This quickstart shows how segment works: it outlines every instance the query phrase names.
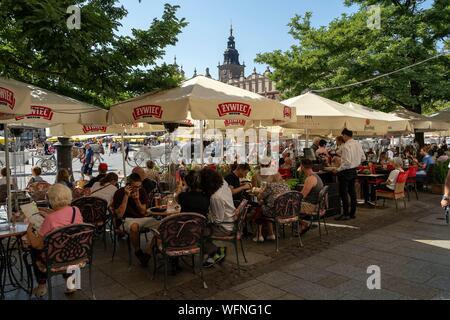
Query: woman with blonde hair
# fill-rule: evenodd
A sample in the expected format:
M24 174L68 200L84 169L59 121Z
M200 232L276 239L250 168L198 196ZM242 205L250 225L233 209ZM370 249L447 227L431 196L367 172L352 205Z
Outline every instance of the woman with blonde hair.
M83 223L81 212L77 207L71 207L72 197L72 191L66 186L60 183L57 183L49 188L47 195L51 210L40 211L44 218L44 220L38 231L33 224L29 224L27 231L27 237L31 246L31 253L34 271L39 286L33 289L33 294L38 297L42 297L47 293L46 280L46 273L41 271L38 266L38 264L45 265L45 257L42 250L44 246L44 240L47 235L56 229L73 224L79 224Z
M260 218L263 217L273 218L274 216L275 201L276 197L286 192L291 191L289 187L282 177L280 173L276 173L272 175L267 177L267 183L265 187L261 192L258 197L258 199L261 205ZM264 240L262 233L263 224L265 224L268 230L268 236L265 238L268 240L276 240L275 236L272 223L267 221L267 219L258 219L256 216L255 219L258 224L258 231L256 236L252 241L259 242L263 242Z

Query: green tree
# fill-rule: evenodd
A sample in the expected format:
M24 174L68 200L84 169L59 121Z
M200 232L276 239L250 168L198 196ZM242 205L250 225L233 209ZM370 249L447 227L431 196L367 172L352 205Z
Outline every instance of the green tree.
M132 36L121 36L117 34L120 22L127 14L127 10L122 6L117 5L118 0L0 0L0 75L31 83L72 97L98 105L107 107L116 102L141 93L175 86L182 79L175 65L157 64L158 59L163 57L167 46L176 44L178 35L187 24L184 18L180 19L176 16L178 6L165 5L162 17L149 22L150 26L147 30L132 29ZM80 6L81 28L69 30L67 21L71 14L66 12L68 7L74 4Z
M286 98L301 94L306 89L317 90L345 85L361 81L394 71L437 55L445 49L450 49L449 37L450 31L450 2L446 0L434 0L431 7L425 8L423 0L345 0L346 5L359 5L359 10L351 15L343 15L335 19L327 26L315 28L311 25L312 14L296 15L289 24L290 34L298 43L285 52L278 50L257 55L256 62L269 64L275 70L271 76ZM342 102L352 101L385 111L390 111L397 106L402 106L417 113L430 112L446 104L450 95L449 69L450 65L450 56L446 55L409 69L364 84L321 92L324 96ZM379 5L381 9L381 29L369 28L367 24L370 14L369 5Z

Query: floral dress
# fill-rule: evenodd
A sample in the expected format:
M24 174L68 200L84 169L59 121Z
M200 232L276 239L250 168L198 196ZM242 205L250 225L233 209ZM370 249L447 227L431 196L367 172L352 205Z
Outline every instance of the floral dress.
M285 182L280 182L282 183L270 183L268 184L266 189L263 191L262 196L263 202L264 202L262 206L262 214L267 217L274 217L275 215L274 209L275 205L275 201L276 197L284 193L291 191L290 188Z

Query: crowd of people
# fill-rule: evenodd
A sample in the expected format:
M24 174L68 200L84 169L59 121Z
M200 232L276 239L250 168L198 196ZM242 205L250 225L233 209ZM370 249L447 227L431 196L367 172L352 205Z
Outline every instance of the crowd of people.
M409 146L402 150L389 150L378 154L371 149L364 152L361 144L353 138L353 131L344 129L341 136L337 137L335 147L327 148L328 142L322 138L314 139L311 149L314 155L313 159L306 157L300 158L293 143L284 147L278 170L274 169L270 162L252 168L248 163L232 164L226 174L213 165L188 169L184 164L170 167L170 174L162 174L153 161L148 161L145 168L135 167L127 178L124 185L120 185L118 174L109 171L108 163L99 163L98 174L93 177L91 171L85 172L89 179L82 184L73 182L70 171L63 169L58 171L55 183L46 190L49 209L42 209L44 222L38 231L30 225L27 235L33 251L32 255L38 286L33 293L39 296L45 295L45 274L39 271L38 264L43 259L42 254L43 239L51 231L66 225L82 222L82 217L78 208L71 207L72 199L82 196L94 196L105 200L114 216L115 226L117 230L128 234L135 254L142 266L147 266L151 256L153 246L159 241L157 237L151 238L147 244L141 244L140 231L144 228L158 228L160 220L149 214L149 209L157 205L156 199L161 197L161 186L172 178L176 188L170 193L178 204L181 212L195 212L205 216L208 222L205 232L203 267L207 268L224 261L227 250L210 240L212 236L230 236L234 230L236 209L243 200L247 200L250 207L250 220L255 226L252 230L252 238L254 242L275 241L276 236L273 226L277 197L292 190L286 179L301 174L305 178L299 193L302 200L299 214L302 216L299 233L304 235L313 225L311 216L318 214L319 195L325 184L316 169L317 164L330 167L337 177L342 207L342 211L337 220L356 219L356 181L361 170L371 170L375 167L388 170L387 179L364 187L367 202L373 200L376 190L394 191L398 175L404 170L405 164L418 167L417 178L423 170L427 175L427 167L438 161L447 161L449 157L447 146L425 146L417 152L415 148ZM42 178L40 167L34 167L26 189L32 190L35 184L47 182ZM93 160L93 154L88 143L86 147L86 164ZM178 260L172 258L173 270L179 270ZM0 185L3 184L6 168L1 171ZM252 171L251 179L247 178Z

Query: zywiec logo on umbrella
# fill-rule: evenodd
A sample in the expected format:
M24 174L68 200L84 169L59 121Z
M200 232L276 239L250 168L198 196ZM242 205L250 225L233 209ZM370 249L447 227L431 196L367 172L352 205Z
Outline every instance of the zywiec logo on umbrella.
M221 117L228 115L239 115L249 117L251 113L251 106L247 104L243 103L235 102L226 102L228 103L223 103L218 105L217 112L218 110L218 115Z
M87 133L100 132L105 133L107 130L107 126L89 125L83 125L83 127L82 129L85 134Z
M54 113L51 108L43 106L31 106L31 113L24 116L19 116L15 118L16 120L31 119L35 119L52 120Z
M183 125L190 126L194 126L194 123L189 119L184 119L186 120L182 120L181 122Z
M224 120L224 125L225 127L234 126L240 126L244 127L246 123L246 120L238 119L235 119L231 120Z
M0 105L4 105L8 106L11 110L13 110L15 105L15 101L14 92L6 88L2 87L0 87Z
M161 106L155 105L145 105L143 106L135 107L133 111L133 116L134 120L137 120L143 118L156 118L161 119L162 117L163 111Z
M290 107L284 106L283 114L284 118L287 118L291 119L292 115L292 111Z

